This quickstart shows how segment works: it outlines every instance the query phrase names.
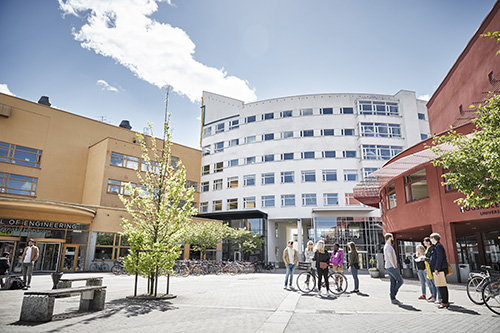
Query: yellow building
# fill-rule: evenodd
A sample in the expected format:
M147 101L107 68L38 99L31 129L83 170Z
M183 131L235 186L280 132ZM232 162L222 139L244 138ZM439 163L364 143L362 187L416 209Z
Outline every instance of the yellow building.
M124 183L137 183L136 169L142 170L141 152L136 133L126 128L112 125L76 115L41 104L32 102L0 93L0 251L12 253L12 271L20 272L20 257L28 239L33 238L40 250L40 257L35 266L35 271L80 271L88 269L93 260L106 259L109 268L111 261L127 253L126 239L121 239L121 218L127 213L117 195L124 192ZM195 187L195 204L199 202L199 182L202 151L174 143L172 147L173 164L179 158L186 167L187 186ZM185 248L185 256L189 256L189 248Z

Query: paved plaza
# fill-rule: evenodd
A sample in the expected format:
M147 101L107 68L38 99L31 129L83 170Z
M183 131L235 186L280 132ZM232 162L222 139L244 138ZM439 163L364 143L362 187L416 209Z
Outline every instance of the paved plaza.
M418 299L420 286L418 281L406 279L397 297L403 302L400 306L391 304L389 297L389 278L373 279L368 275L360 275L360 294L345 294L338 297L319 297L315 294L304 295L297 291L288 291L283 289L284 273L278 272L274 274L265 273L231 276L205 276L181 278L170 277L170 293L177 295L176 299L147 301L126 298L133 294L134 276L115 276L110 273L92 273L64 274L73 277L104 276L103 285L107 286L106 306L104 312L78 313L79 296L56 299L53 321L40 324L20 323L19 318L23 295L23 290L0 291L0 332L124 332L273 332L317 332L322 331L367 332L423 332L436 330L454 332L500 332L500 316L495 315L485 307L473 304L467 297L464 285L450 285L450 309L438 309L436 305ZM31 290L36 291L49 290L52 286L51 275L34 275ZM146 280L140 278L139 293L145 293ZM161 278L159 291L165 293L166 278ZM349 283L353 280L348 275Z

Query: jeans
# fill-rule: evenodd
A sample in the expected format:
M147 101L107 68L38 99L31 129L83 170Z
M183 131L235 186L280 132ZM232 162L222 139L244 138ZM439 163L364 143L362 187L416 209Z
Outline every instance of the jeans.
M353 266L351 266L351 271L354 282L354 288L355 290L359 290L359 284L358 273L358 269Z
M22 263L22 268L23 280L27 286L30 286L31 282L31 279L33 271L33 263Z
M398 268L386 268L387 273L389 274L390 280L390 296L391 300L397 299L396 298L396 296L398 291L402 285L403 284L403 280L400 274L400 272Z
M292 286L293 274L295 269L295 265L293 264L288 264L286 267L285 285L285 287L290 286L290 287Z
M427 277L427 273L426 271L425 277L427 285L428 286L432 296L435 299L437 299L437 289L434 283L434 280L432 279L428 279Z
M426 295L426 277L427 273L426 270L418 270L417 272L418 278L421 284L421 295ZM430 290L431 292L432 295L432 290ZM431 289L430 287L429 289Z

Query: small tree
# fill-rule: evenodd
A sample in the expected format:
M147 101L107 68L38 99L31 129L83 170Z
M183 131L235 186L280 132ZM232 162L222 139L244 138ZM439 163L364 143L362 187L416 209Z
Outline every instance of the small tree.
M233 228L230 228L230 233L228 237L229 241L234 244L237 245L242 253L251 253L260 248L264 242L264 240L261 235L253 233L245 228L241 228L237 229Z
M169 114L164 124L164 138L162 147L158 148L152 132L152 125L148 124L151 132L150 145L147 144L146 139L141 133L136 133L141 147L143 164L147 167L144 173L138 170L137 175L139 182L138 186L126 185L125 194L119 196L131 218L122 218L122 225L131 247L130 254L125 259L125 267L130 272L147 276L150 280L148 292L152 296L157 285L158 273L164 273L171 270L180 253L180 238L196 210L192 205L194 189L185 187L186 179L186 170L180 161L178 165L172 165L171 152L171 138L169 120Z
M229 235L230 231L228 226L218 221L203 221L197 222L193 221L186 229L183 238L185 242L190 244L192 249L196 251L200 251L201 259L206 259L207 250L215 248L220 241Z

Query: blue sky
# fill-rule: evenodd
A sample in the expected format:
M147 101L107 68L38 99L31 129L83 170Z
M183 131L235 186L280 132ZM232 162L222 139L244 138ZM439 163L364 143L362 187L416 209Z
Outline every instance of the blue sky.
M117 125L123 119L129 119L134 130L142 131L148 121L154 123L155 135L160 137L164 113L164 85L172 85L168 110L172 113L173 141L193 147L199 147L201 92L205 90L248 101L311 93L370 93L393 94L403 89L416 91L417 96L431 96L494 4L495 0L380 0L258 0L248 1L226 0L0 0L0 92L8 93L35 102L43 95L49 96L53 107Z

